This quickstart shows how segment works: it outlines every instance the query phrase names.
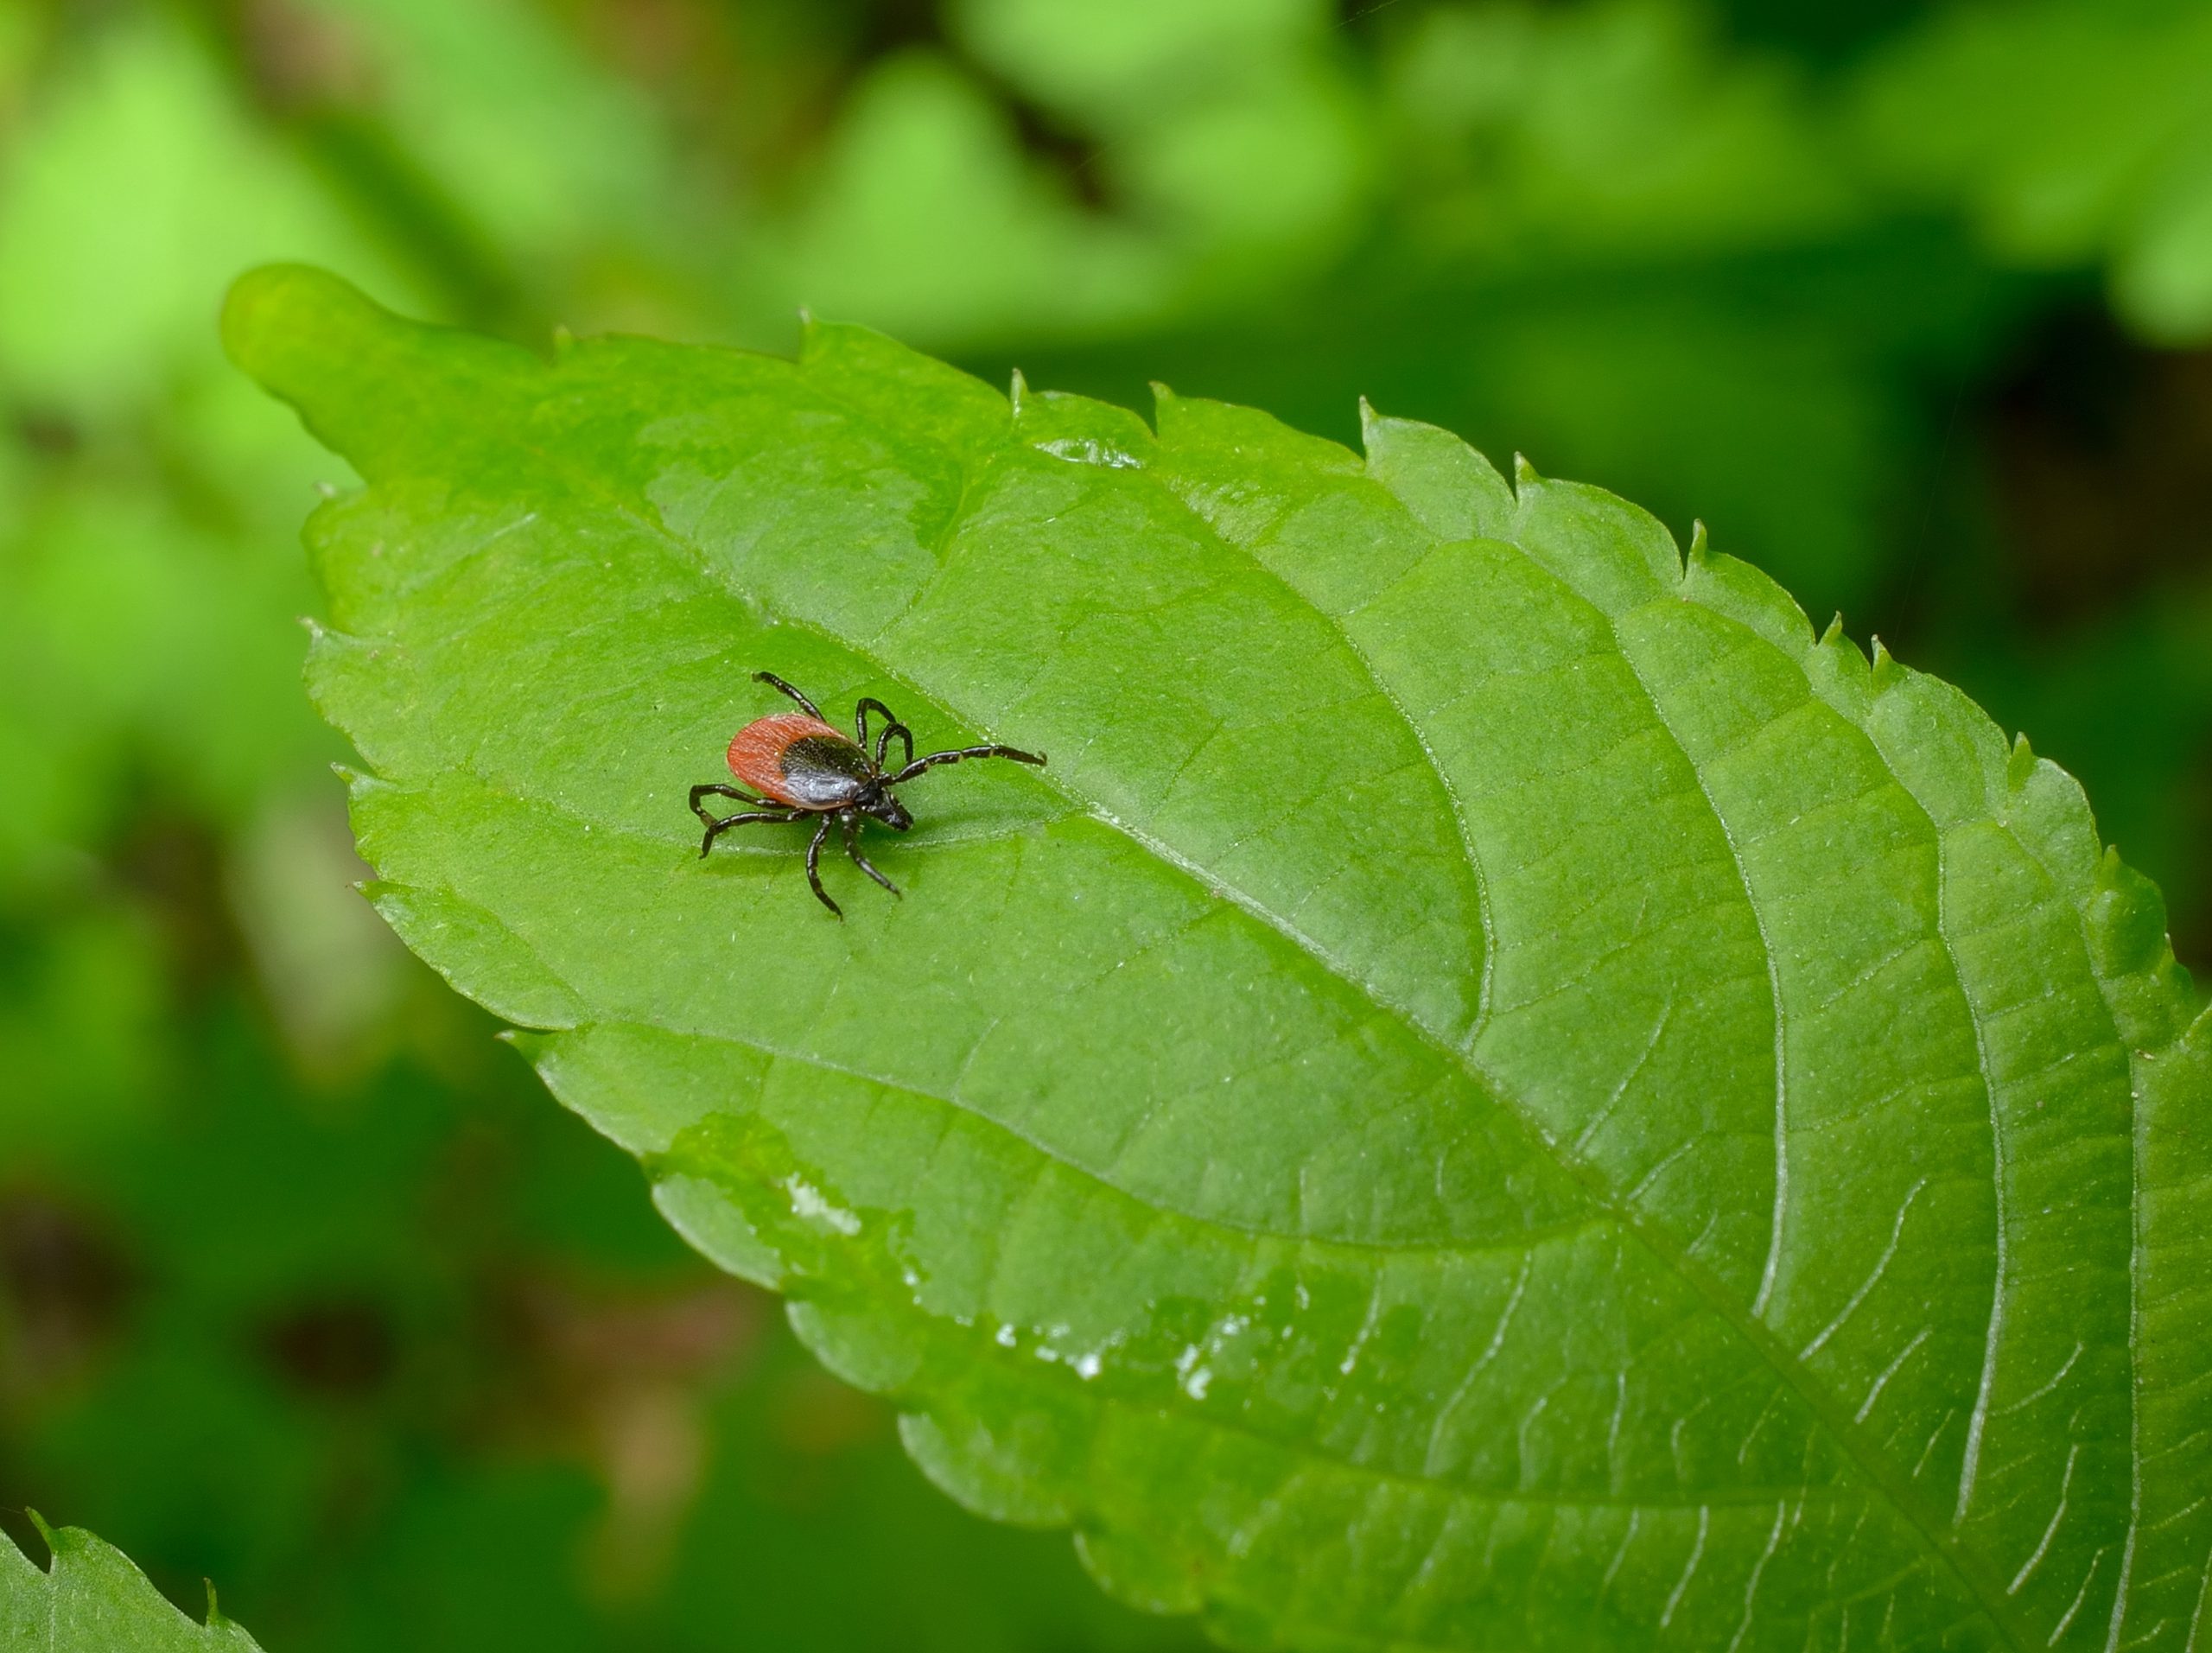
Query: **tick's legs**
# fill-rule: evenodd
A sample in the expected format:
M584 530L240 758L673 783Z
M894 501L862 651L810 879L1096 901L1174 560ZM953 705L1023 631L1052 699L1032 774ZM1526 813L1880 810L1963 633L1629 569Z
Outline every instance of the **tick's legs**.
M906 760L911 762L913 756L913 742L911 732L883 703L872 697L866 697L859 701L856 710L856 741L865 750L869 745L868 718L871 709L883 715L887 722L875 744L874 760L878 768L881 768L889 741L894 734L903 741Z
M1004 745L986 744L931 753L908 762L899 772L885 777L885 785L896 785L916 777L932 767L976 758L1002 758L1042 767L1046 760L1043 755L1029 753Z
M796 703L818 721L822 721L822 715L817 707L802 693L790 683L772 673L762 671L753 673L753 681L767 683Z
M716 836L724 830L738 825L758 823L786 823L801 819L808 812L796 810L771 810L741 812L719 818L702 814L706 827L700 853L702 859L707 855Z
M865 858L859 849L858 839L859 817L848 811L838 817L842 823L846 851L855 864L874 881L897 898L903 893Z
M690 790L689 806L707 828L701 853L704 856L716 834L728 825L738 823L741 818L753 819L760 817L730 817L720 821L701 804L702 798L710 795L725 797L748 805L761 805L766 801L727 784L709 783L694 786Z
M842 919L842 909L823 888L819 878L818 865L820 854L835 817L824 813L805 853L805 868L810 884L815 895L835 916Z
M701 798L710 795L724 797L747 805L759 806L767 801L752 795L736 787L722 783L709 783L693 786L689 793L689 807L703 821L711 821L714 817L702 806Z

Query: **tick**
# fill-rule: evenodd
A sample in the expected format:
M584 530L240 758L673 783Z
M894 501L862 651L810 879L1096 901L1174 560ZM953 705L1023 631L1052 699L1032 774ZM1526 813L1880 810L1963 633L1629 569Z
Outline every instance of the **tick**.
M705 858L718 835L733 827L759 823L818 822L804 856L808 881L816 897L840 919L842 910L823 888L817 871L821 850L833 826L841 829L847 854L861 870L895 897L901 893L861 852L857 837L862 817L872 817L902 833L912 829L913 818L892 790L937 766L978 758L1003 758L1042 767L1046 759L1001 744L983 744L915 756L912 734L881 701L865 696L857 703L854 738L849 739L823 719L818 708L795 687L770 672L758 671L753 681L767 683L804 709L761 717L740 730L729 743L725 759L732 773L753 791L721 783L706 783L690 788L690 807L706 826L700 855ZM718 818L702 802L711 794L753 806ZM895 771L886 770L885 759L893 738L901 741L905 763ZM869 750L869 718L872 711L886 720Z

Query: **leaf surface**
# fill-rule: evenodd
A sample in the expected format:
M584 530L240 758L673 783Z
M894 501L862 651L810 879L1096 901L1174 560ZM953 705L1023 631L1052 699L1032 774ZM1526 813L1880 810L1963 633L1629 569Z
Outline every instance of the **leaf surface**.
M1127 1599L1207 1617L1231 1643L1326 1649L2188 1645L2208 1562L2208 1038L2150 886L2101 849L2080 790L1944 684L1811 628L1778 587L1599 489L1498 473L1446 432L1370 415L1363 457L1240 408L1161 395L1157 433L1118 408L986 386L860 329L814 326L798 362L620 339L573 344L556 360L397 321L331 278L290 268L248 277L226 319L233 353L369 480L310 526L331 611L308 667L315 696L363 754L354 819L386 918L455 984L513 1022L556 1094L644 1159L668 1217L711 1257L788 1294L800 1332L836 1371L900 1401L909 1449L957 1497L1007 1520L1074 1525L1092 1570ZM890 701L930 747L998 738L1051 754L1046 770L974 764L912 785L917 831L869 840L901 903L830 856L842 925L807 896L798 826L736 832L702 862L684 800L739 724L779 708L753 669L800 683L834 715L864 694Z
M257 1653L257 1643L214 1608L212 1594L207 1624L195 1624L169 1603L124 1555L81 1528L49 1529L39 1524L51 1550L51 1565L43 1572L0 1534L0 1647L20 1653Z

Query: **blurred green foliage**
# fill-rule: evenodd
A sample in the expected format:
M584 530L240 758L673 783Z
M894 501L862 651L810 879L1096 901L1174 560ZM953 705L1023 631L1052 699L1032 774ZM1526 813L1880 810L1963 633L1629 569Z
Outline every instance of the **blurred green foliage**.
M1212 0L13 0L0 17L0 1497L99 1530L184 1601L204 1574L269 1647L489 1646L1183 1646L1189 1632L1114 1611L1082 1581L1063 1540L983 1528L922 1485L877 1410L808 1370L769 1309L677 1249L625 1163L551 1108L478 1019L408 963L359 902L330 761L344 759L299 694L300 517L342 469L219 361L213 321L223 285L250 263L301 257L339 269L391 304L541 342L556 322L788 348L796 306L878 325L978 370L1138 404L1151 377L1344 437L1356 396L1643 499L1957 682L2086 780L2107 836L2166 887L2185 961L2212 961L2212 10L2201 0L2037 0L2027 5Z

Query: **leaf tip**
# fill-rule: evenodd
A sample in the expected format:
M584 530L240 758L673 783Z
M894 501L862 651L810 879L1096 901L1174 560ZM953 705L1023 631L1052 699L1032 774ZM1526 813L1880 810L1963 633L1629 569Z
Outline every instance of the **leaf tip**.
M2014 792L2022 789L2033 776L2038 760L2025 733L2022 732L2017 735L2007 756L2006 770L2008 785Z
M1155 422L1157 418L1158 410L1176 401L1176 394L1169 385L1160 380L1152 380L1147 382L1155 404Z
M555 1047L555 1036L543 1031L517 1027L506 1027L494 1034L496 1039L513 1050L522 1059L535 1068L548 1060Z
M2156 970L2163 961L2172 968L2164 898L2155 884L2125 862L2116 845L2106 846L2094 876L2094 893L2086 911L2088 938L2098 963L2109 975L2126 975Z
M1525 455L1516 451L1514 456L1514 479L1516 487L1540 484L1542 480Z
M1707 526L1701 518L1693 520L1687 563L1693 569L1702 568L1710 565L1713 555Z
M577 339L572 329L565 323L556 323L551 329L550 340L556 360L564 359L573 351Z
M1833 648L1844 639L1844 618L1840 609L1835 611L1828 625L1818 639L1818 645L1823 648Z
M2202 1053L2212 1053L2212 1001L2208 1001L2183 1031L2177 1042L2181 1049Z
M384 312L354 286L328 271L304 264L274 264L251 270L233 282L225 299L219 325L222 344L233 363L266 389L281 395L296 374L298 357L323 355L332 334L357 331L365 321Z
M1012 418L1018 423L1022 416L1024 404L1028 390L1025 376L1018 366L1011 370L1008 397Z
M1878 635L1872 638L1872 675L1873 687L1877 692L1885 691L1902 678L1903 670Z

